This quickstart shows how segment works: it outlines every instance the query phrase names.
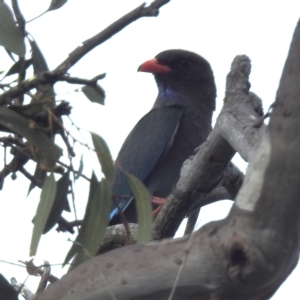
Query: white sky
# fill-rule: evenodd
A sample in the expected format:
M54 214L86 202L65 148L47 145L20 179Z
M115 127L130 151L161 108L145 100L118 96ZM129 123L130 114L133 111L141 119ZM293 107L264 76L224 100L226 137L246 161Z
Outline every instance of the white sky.
M164 50L178 48L194 51L205 57L211 64L214 71L218 92L216 117L221 108L224 95L225 79L233 59L237 54L247 54L252 61L252 71L251 78L252 90L262 98L266 111L274 98L293 32L299 17L300 1L294 0L279 1L275 0L227 1L172 0L162 8L158 18L146 18L136 21L117 35L90 53L69 71L71 75L83 78L91 78L106 71L107 76L101 83L107 93L106 106L90 103L83 94L74 92L77 87L59 84L56 90L58 100L68 100L73 107L72 118L78 126L98 133L104 137L115 157L126 136L138 120L151 108L156 96L156 86L151 74L136 73L140 64ZM27 29L36 40L47 60L51 70L66 58L68 54L83 41L94 35L114 21L142 3L138 0L128 0L90 1L70 0L62 9L48 13L39 19L28 24ZM0 259L16 263L18 259L28 260L30 239L32 228L31 220L34 215L39 198L39 193L37 189L26 199L29 182L22 180L13 181L7 177L0 199L0 234L2 241L0 253ZM53 264L62 262L70 245L67 236L74 240L75 236L58 233L53 230L42 238L35 262L40 265L45 258ZM299 280L300 270L297 268L272 299L275 300L300 298ZM18 0L27 21L46 10L51 0ZM202 223L226 216L230 203L218 203L202 209L200 217ZM1 273L8 279L14 275L20 283L26 279L26 273L24 269L1 263ZM87 185L84 183L76 189L79 218L83 213L83 208L87 195ZM4 50L0 48L1 70L6 70L12 65ZM83 173L90 175L91 166L98 167L95 159L91 165L89 157L84 160L88 166ZM26 284L35 292L37 279L30 277ZM66 271L59 266L52 269L54 275L60 276ZM244 169L246 165L239 160L239 166ZM70 221L74 217L66 213Z

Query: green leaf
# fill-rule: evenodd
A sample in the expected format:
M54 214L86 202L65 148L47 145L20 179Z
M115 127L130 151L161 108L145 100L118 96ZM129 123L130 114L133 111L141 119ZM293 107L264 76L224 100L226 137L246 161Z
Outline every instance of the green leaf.
M66 172L57 182L57 188L55 196L55 199L50 213L43 231L43 234L47 233L58 221L59 220L62 213L65 208L68 208L68 197L67 199L69 184L70 186L70 181L69 176L70 172Z
M22 61L20 60L16 62L9 70L6 74L5 77L15 74L19 73L21 70L22 65ZM24 69L22 70L26 70L32 63L32 59L27 59L29 60L25 60L24 65Z
M43 54L37 44L35 40L29 39L29 42L31 46L32 52L32 58L34 70L34 74L38 74L45 71L49 71L49 69L45 58Z
M14 19L13 14L11 10L7 4L2 0L0 0L0 44L12 52L24 58L26 49L25 48L24 36L23 36L18 28Z
M42 131L38 128L34 122L25 118L16 112L9 109L5 107L1 106L0 109L0 124L8 128L12 131L26 138L30 143L36 147L34 154L41 166L45 169L50 169L62 154L62 150Z
M114 165L110 152L110 151L104 139L95 133L91 132L92 139L95 150L101 167L101 169L105 176L107 180L111 183L114 181L115 174Z
M11 51L8 50L10 49L5 48L5 50L13 62L16 62L16 60L13 55Z
M150 239L152 228L152 211L151 198L148 190L142 182L136 177L126 172L124 172L128 179L129 184L134 197L137 213L138 225L138 229L137 242L140 243L148 242Z
M42 52L38 46L35 40L29 39L28 39L31 46L32 52L32 58L33 62L34 74L36 75L49 70L46 60ZM47 100L48 101L54 106L55 91L52 84L48 84L46 85L42 85L37 88L37 93L36 93L34 98L33 98L32 102L39 102Z
M12 286L1 273L0 276L0 299L11 300L18 300L18 295L17 293Z
M109 216L111 205L111 190L109 182L104 177L99 183L95 175L96 174L92 174L89 197L83 222L75 242L68 253L64 263L65 265L77 252L77 255L74 264L76 266L95 255L98 251L102 241L109 221Z
M34 256L36 253L40 238L43 232L50 213L54 202L56 193L57 185L54 179L53 172L46 178L41 192L40 201L37 208L34 225L31 242L30 249L30 256Z
M58 9L63 6L63 5L67 3L68 0L52 0L50 5L48 9L46 10L49 11L50 11Z
M96 88L90 86L86 86L82 87L82 91L85 95L91 102L95 102L99 104L104 105L105 94L103 89L99 86L101 85L97 85L97 89L94 89Z
M97 178L93 172L91 179L88 201L84 218L83 223L80 230L81 232L82 228L82 227L86 227L86 225L88 218L88 214L90 210L88 208L89 203L93 202L94 196L97 192L97 188L98 182ZM79 246L77 241L78 241L79 236L77 236L76 240L73 244L68 253L63 264L63 266L67 263L74 257L77 252L81 250L81 247Z

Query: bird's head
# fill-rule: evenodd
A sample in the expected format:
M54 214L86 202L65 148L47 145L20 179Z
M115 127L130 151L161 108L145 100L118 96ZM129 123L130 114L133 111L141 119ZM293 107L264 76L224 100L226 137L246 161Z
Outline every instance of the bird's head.
M180 105L192 105L196 107L202 108L203 104L209 108L213 107L214 109L215 103L216 91L213 73L209 63L204 58L197 54L186 50L167 50L160 53L154 58L143 63L138 69L138 71L145 72L149 72L153 74L158 85L159 93L157 101L165 101L178 99ZM186 103L187 100L191 103Z

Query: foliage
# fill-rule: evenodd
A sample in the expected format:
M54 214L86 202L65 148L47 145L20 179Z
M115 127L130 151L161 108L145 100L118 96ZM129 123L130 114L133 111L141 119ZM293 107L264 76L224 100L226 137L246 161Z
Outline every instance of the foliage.
M109 149L105 141L98 135L92 132L90 141L86 142L78 141L64 125L65 121L71 114L71 107L68 102L56 100L55 85L58 81L79 85L79 89L90 101L104 105L105 93L98 81L105 77L105 73L98 75L91 79L74 78L66 71L93 48L84 49L79 53L77 48L70 54L68 59L55 69L50 71L47 64L47 59L32 36L26 29L26 22L16 0L12 4L12 9L4 1L0 1L0 45L4 47L12 61L12 65L5 73L0 86L1 91L0 98L0 144L4 151L10 150L9 162L5 162L0 175L0 189L3 188L7 176L16 177L16 172L21 172L29 181L28 194L36 187L41 189L40 201L33 222L34 223L30 251L30 255L36 255L41 237L58 224L58 230L74 233L73 226L61 217L63 211L70 211L69 201L74 192L74 187L78 179L89 181L89 190L85 216L82 221L76 220L76 226L81 225L78 235L65 260L66 263L77 254L76 264L80 263L97 253L109 222L109 214L111 206L111 185L115 177L114 164ZM75 143L80 143L82 148L87 148L89 153L96 153L99 161L102 173L100 181L94 173L89 177L83 174L85 160L90 158L81 156L78 170L74 170L74 161L76 154L74 148ZM150 217L146 218L139 217L141 228L138 241L145 241L150 239L150 230L152 225L150 202L145 206L138 203L138 215L142 216L148 213ZM127 174L135 196L139 203L143 196L149 199L147 191L139 180ZM65 0L52 0L47 11L40 15L58 9L68 2ZM33 174L25 168L30 161L35 163L35 170ZM98 41L94 36L95 43L92 48L102 43L103 39ZM136 19L133 15L131 20L127 20L128 24ZM72 122L72 128L80 129ZM62 142L57 145L58 136ZM95 163L95 172L99 168Z

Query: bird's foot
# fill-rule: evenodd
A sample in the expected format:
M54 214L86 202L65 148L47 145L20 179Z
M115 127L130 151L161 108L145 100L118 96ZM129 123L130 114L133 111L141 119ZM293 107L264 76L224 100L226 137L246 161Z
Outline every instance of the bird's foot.
M158 206L155 210L154 209L152 213L154 217L156 217L160 211L162 207L166 200L165 198L156 197L152 197L151 200L151 202L158 205Z

